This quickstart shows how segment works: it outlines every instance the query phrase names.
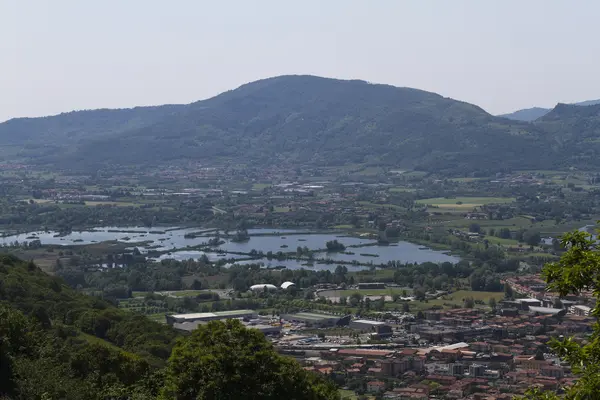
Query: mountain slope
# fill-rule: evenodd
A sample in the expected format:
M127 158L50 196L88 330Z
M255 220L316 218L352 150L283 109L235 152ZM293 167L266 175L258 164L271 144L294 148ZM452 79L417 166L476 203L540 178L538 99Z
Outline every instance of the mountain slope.
M546 108L534 107L532 108L518 110L512 113L500 115L498 116L508 119L520 121L531 122L549 113L553 109ZM593 105L600 104L600 99L596 100L590 100L571 104L577 106L588 106Z
M547 137L559 146L573 155L571 161L574 165L578 165L590 167L596 167L600 166L600 104L585 106L559 104L552 110L534 123L546 132Z
M549 141L541 126L491 116L479 107L420 90L373 84L358 80L348 81L307 76L279 76L250 83L212 98L187 105L121 110L104 110L80 112L33 120L14 120L0 125L0 144L10 144L4 150L4 159L25 159L29 161L72 170L86 170L123 165L152 166L198 160L207 164L235 162L257 166L272 165L291 165L336 166L350 163L379 164L449 173L487 173L500 170L529 168L540 169L551 168L559 157L567 157L553 152L560 147Z
M21 261L11 256L1 255L0 261L0 397L7 395L17 399L58 398L87 400L92 399L120 398L117 393L133 395L156 395L160 381L155 375L169 357L176 335L172 328L149 320L143 316L121 311L102 300L77 293L58 278L46 275L33 264Z
M551 109L536 107L525 109L516 111L512 113L500 115L498 116L505 118L513 120L529 122L533 121L543 116L548 113Z

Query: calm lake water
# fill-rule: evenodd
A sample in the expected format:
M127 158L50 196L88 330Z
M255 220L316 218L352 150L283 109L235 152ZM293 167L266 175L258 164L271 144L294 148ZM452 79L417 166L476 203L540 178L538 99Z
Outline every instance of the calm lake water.
M362 263L367 263L371 262L375 265L391 261L400 260L404 262L413 263L433 262L438 263L446 262L457 263L460 259L442 252L429 249L422 249L422 246L407 242L400 242L385 246L370 246L358 248L349 248L345 249L356 254L332 253L327 252L314 254L316 258L325 258L342 261L351 261L355 260ZM366 255L361 257L360 253L365 254L377 254L378 258Z
M340 261L355 261L377 265L394 260L405 262L458 262L459 258L432 249L420 249L420 246L406 242L402 242L388 246L370 246L355 248L347 246L371 244L374 240L347 236L331 233L300 233L305 231L290 229L268 229L257 228L248 230L251 236L250 240L243 242L233 242L227 239L217 249L229 252L249 252L253 249L265 252L295 252L298 246L315 250L324 249L327 241L336 240L344 244L352 254L320 252L314 254L316 258L327 258ZM0 238L0 243L28 242L37 239L44 245L83 245L112 240L133 244L142 242L146 243L137 247L144 253L151 249L161 251L172 250L170 254L162 254L159 259L171 258L179 260L198 259L204 252L184 249L189 246L197 246L207 242L214 233L214 229L163 227L158 228L130 227L103 227L87 231L76 231L62 237L55 232L36 231ZM282 264L291 269L301 268L304 261L288 260L283 262L264 259L264 265L274 267ZM206 252L209 259L213 261L223 258L245 258L234 254L220 255L215 252ZM336 264L315 264L313 269L335 269ZM185 238L185 234L202 232L202 236L191 238ZM361 256L360 253L377 254L379 257Z

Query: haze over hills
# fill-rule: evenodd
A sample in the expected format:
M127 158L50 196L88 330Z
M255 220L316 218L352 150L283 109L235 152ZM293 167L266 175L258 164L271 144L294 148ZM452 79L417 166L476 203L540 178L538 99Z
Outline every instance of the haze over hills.
M529 122L534 121L550 112L553 109L537 107L531 108L518 110L512 113L499 115L497 116L515 120ZM591 100L575 103L571 105L584 106L588 106L593 105L600 104L600 99L596 100Z
M533 124L492 116L477 106L416 89L371 84L356 80L348 81L308 76L281 76L249 83L209 99L186 105L171 105L120 110L96 110L72 112L44 118L14 119L0 124L0 155L3 160L19 160L80 171L95 169L108 165L153 165L191 160L206 163L236 162L257 166L286 164L290 165L335 166L352 163L382 165L442 172L486 172L510 169L538 169L576 165L580 160L577 134L561 139L562 121L574 132L585 128L587 119L595 117L575 111L562 112L563 104L555 119Z

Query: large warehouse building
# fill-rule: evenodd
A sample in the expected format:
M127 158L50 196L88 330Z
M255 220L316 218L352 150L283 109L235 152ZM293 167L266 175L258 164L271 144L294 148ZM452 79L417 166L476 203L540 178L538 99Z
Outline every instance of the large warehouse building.
M393 333L392 327L383 322L379 321L367 320L352 320L349 325L350 328L365 333L370 333L374 336L381 338L390 337Z
M256 313L252 310L232 310L230 311L199 313L166 315L166 322L170 325L177 323L189 323L199 321L206 322L214 320L218 320L242 318L256 318Z
M340 319L340 317L335 315L303 312L292 314L285 314L281 316L283 320L296 323L302 323L309 327L331 327L336 325Z

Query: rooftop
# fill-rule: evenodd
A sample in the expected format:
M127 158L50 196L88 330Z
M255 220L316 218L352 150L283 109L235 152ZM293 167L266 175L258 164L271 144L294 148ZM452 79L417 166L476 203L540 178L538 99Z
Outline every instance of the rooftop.
M385 325L385 323L380 321L369 320L359 319L360 320L355 320L351 322L358 323L360 323L374 325Z
M333 315L324 314L312 313L304 312L300 312L295 314L290 314L294 317L299 317L304 319L317 320L328 319L333 318L337 318L337 317Z
M250 314L254 314L254 311L250 310L229 310L231 311L212 312L200 313L178 314L171 315L171 317L178 319L191 320L197 319L214 318L231 316L233 317L237 316L241 316Z

